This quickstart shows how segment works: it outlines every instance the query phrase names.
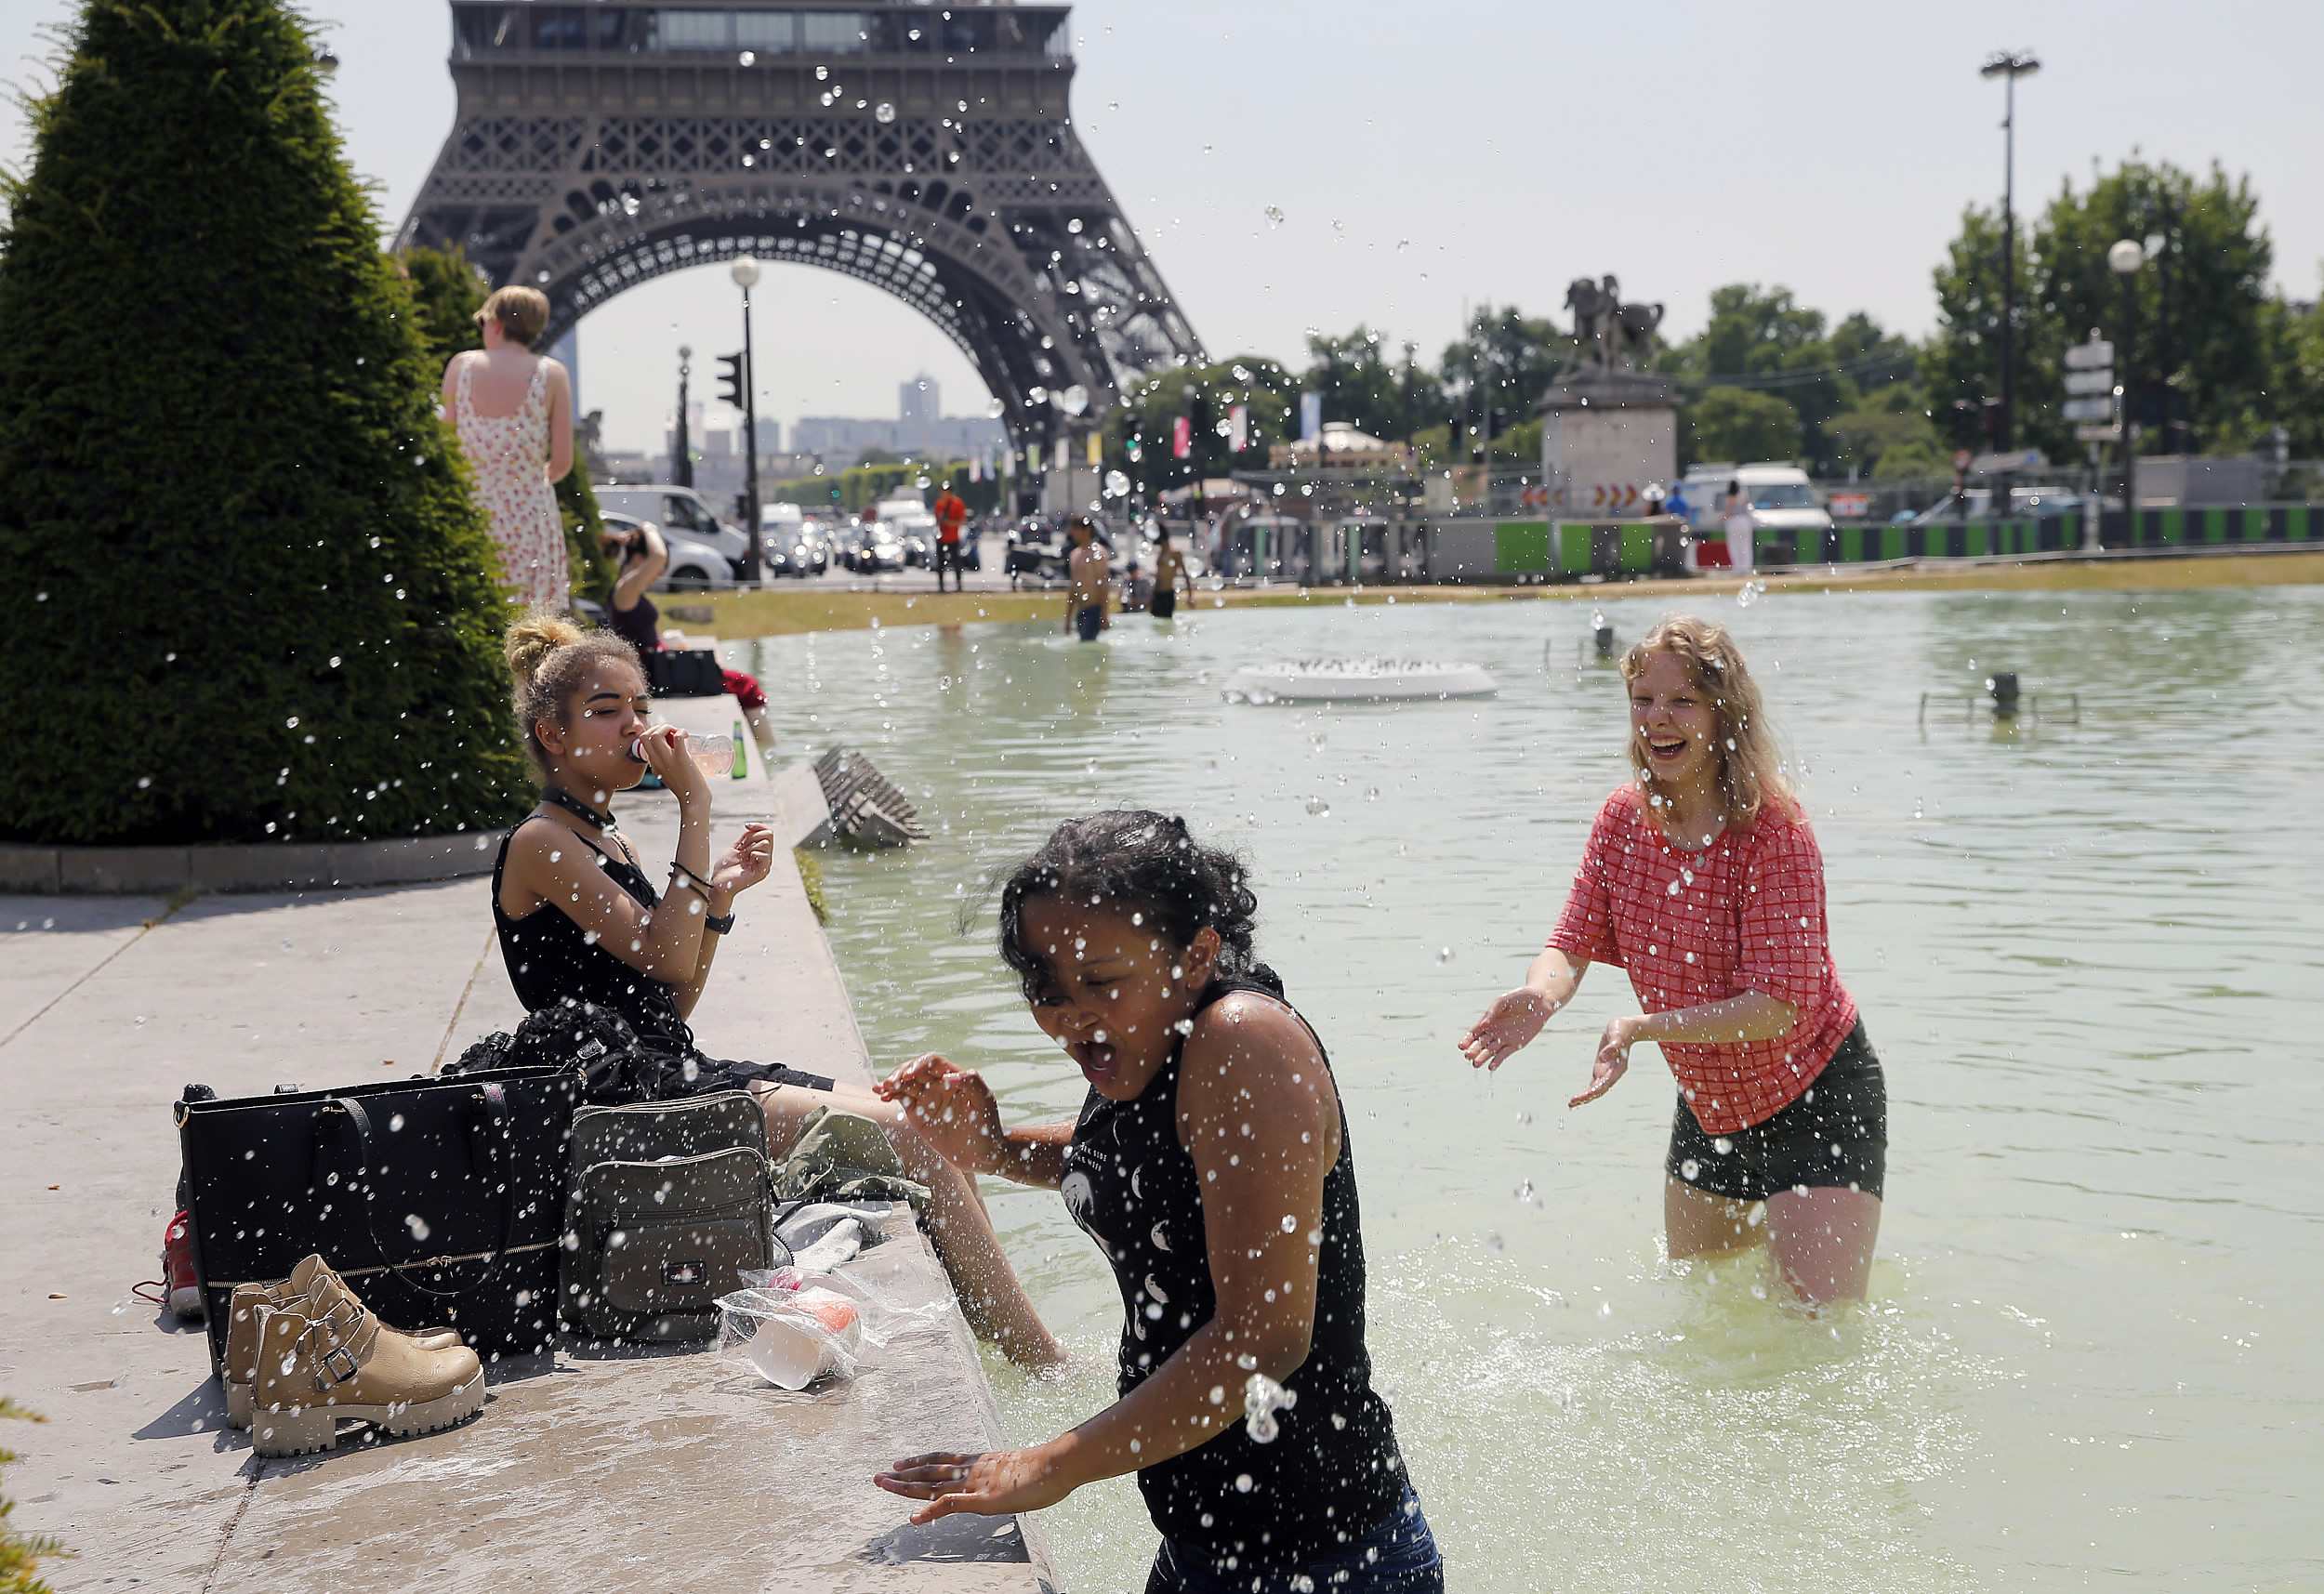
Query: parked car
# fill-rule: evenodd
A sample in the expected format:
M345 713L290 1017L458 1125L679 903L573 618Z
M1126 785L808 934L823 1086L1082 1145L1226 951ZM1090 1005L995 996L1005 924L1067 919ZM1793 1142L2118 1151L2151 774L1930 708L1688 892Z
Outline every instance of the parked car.
M716 548L726 561L725 581L738 576L751 543L744 529L720 520L694 489L665 485L604 486L594 489L601 509L655 523L667 540L680 535Z
M734 582L734 570L722 550L698 538L657 525L668 554L668 565L655 585L659 590L699 590L730 586ZM623 513L601 512L601 522L607 533L627 535L651 523Z
M2006 511L1996 507L1993 488L1974 487L1950 493L1921 511L1897 517L1905 524L1924 525L1938 522L2075 513L2080 513L2088 502L2087 496L2069 489L2042 486L2014 486L2009 489ZM2119 508L2119 498L2100 498L2100 509Z
M905 547L893 528L884 521L852 522L844 534L841 556L846 568L858 574L876 574L888 570L900 571L907 567Z
M1045 583L1065 581L1069 549L1061 525L1042 516L1026 516L1018 520L1006 534L1005 573L1010 577L1012 586L1027 576Z
M828 566L828 550L819 537L810 537L807 528L811 525L799 505L777 504L761 507L762 556L768 574L803 577L823 573Z
M811 519L802 520L798 532L798 542L806 564L798 573L821 575L826 572L833 557L831 533L824 522Z
M874 511L878 520L891 528L905 550L907 564L925 567L932 561L932 548L938 534L937 521L918 496L901 494L878 501Z

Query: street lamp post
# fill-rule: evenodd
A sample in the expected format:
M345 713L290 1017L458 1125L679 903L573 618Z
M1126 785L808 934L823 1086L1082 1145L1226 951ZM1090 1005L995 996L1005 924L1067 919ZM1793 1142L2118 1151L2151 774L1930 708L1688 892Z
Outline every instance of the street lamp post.
M740 578L747 585L759 585L762 578L760 510L755 405L756 389L750 292L760 277L760 265L754 257L746 255L732 262L731 276L742 292L745 337L744 362L744 424L746 446L746 556Z
M691 488L693 484L689 418L688 415L690 365L693 351L690 346L681 346L679 350L680 359L678 404L671 465L671 480L674 485Z
M2108 247L2107 265L2118 276L2122 287L2121 323L2117 335L2117 358L2122 392L2119 443L2123 482L2123 499L2126 515L2126 546L2137 545L2136 453L2138 434L2136 418L2138 389L2132 341L2135 306L2134 282L2146 258L2146 251L2138 240L2122 239Z
M2040 60L2029 51L2002 51L1992 54L1980 69L1980 76L2005 78L2005 183L2001 266L2003 287L2003 312L2000 328L2000 401L1995 443L1997 451L2007 454L2013 446L2014 277L2014 102L2015 79L2040 71Z

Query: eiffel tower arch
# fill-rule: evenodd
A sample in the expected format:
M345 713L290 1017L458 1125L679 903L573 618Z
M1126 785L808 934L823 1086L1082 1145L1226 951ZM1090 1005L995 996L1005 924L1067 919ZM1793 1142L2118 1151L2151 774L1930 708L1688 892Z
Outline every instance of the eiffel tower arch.
M460 245L497 285L534 284L550 299L549 343L621 291L676 270L740 257L823 267L883 288L932 322L964 351L1003 406L1003 420L1021 449L1099 425L1142 375L1202 357L1201 345L1072 125L1067 103L1074 70L1067 6L957 4L948 9L901 0L684 0L662 5L450 0L457 118L401 231L399 244Z

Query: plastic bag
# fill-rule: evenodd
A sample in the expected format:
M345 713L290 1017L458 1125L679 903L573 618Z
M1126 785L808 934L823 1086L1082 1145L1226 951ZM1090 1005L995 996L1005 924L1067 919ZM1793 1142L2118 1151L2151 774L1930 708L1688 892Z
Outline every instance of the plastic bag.
M825 1377L854 1378L894 1337L918 1323L939 1323L953 1305L949 1297L907 1309L889 1302L861 1282L811 1267L792 1266L768 1271L744 1273L746 1287L721 1298L720 1354L741 1356L772 1385L796 1391Z

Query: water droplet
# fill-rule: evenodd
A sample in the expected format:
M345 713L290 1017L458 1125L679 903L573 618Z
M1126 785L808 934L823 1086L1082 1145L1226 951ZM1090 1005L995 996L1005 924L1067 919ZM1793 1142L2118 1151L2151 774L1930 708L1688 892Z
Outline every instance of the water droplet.
M1087 388L1079 384L1074 384L1063 389L1057 397L1058 406L1069 415L1077 416L1087 412L1089 405L1089 395Z
M300 723L299 716L294 715L286 718L285 725L287 729L297 729Z
M1278 206L1271 204L1264 208L1264 216L1272 228L1279 228L1285 221L1285 212Z
M897 110L891 102L881 101L874 109L875 120L883 125L894 124L897 118Z
M1689 1158L1683 1161L1681 1166L1682 1179L1691 1182L1700 1175L1700 1166L1697 1160Z
M1005 414L1006 407L1002 401L997 398L994 398L987 403L986 412L988 417L998 419Z
M1736 594L1736 600L1739 607L1750 607L1765 590L1765 584L1762 581L1753 580L1746 582Z
M429 1238L430 1232L429 1227L424 1219L416 1214L407 1214L404 1221L414 1240L423 1242Z
M1319 795L1308 798L1306 802L1306 810L1311 816L1327 817L1331 813L1328 802Z
M1106 497L1124 497L1130 492L1130 482L1126 473L1116 469L1108 471L1104 479L1103 489Z
M747 68L755 65L757 57L754 51L746 49L741 52L738 58L739 64L743 67Z
M815 69L814 74L817 81L827 81L829 76L829 70L827 66L819 65Z

